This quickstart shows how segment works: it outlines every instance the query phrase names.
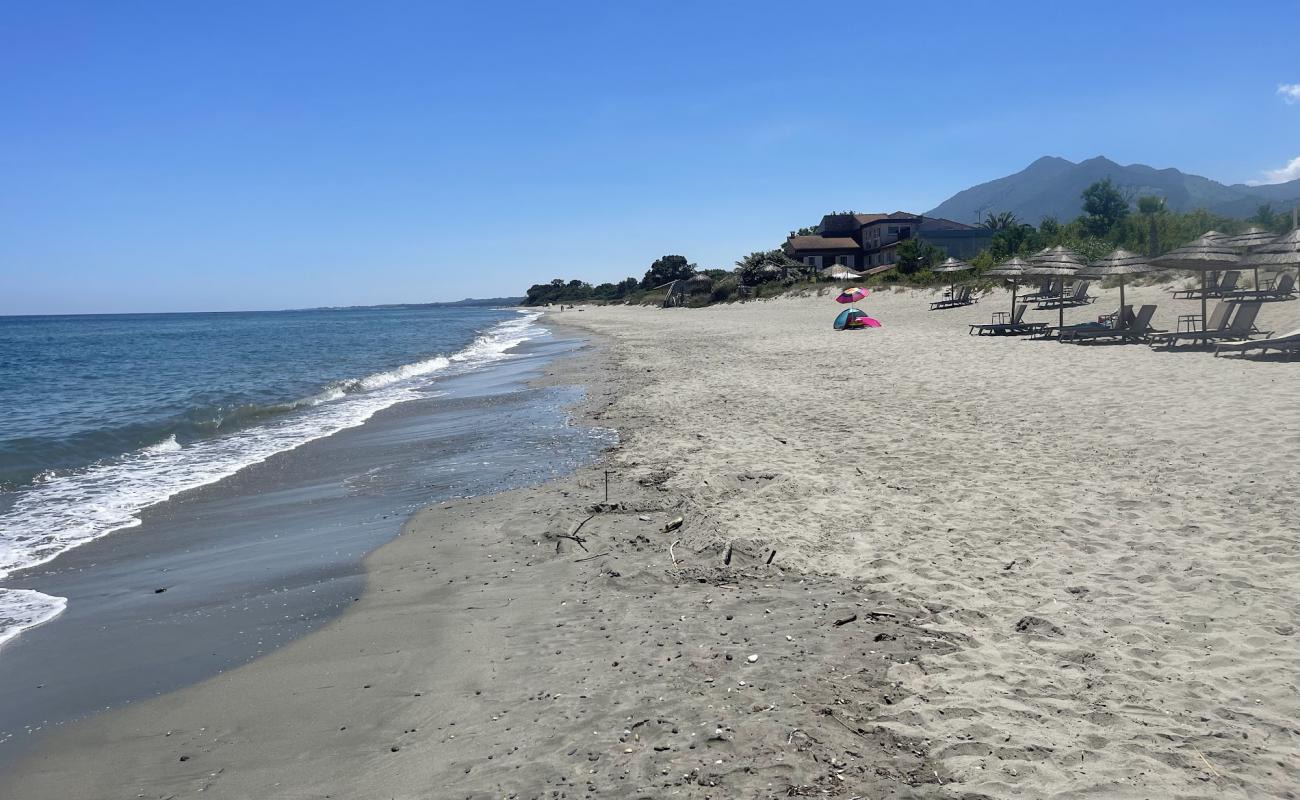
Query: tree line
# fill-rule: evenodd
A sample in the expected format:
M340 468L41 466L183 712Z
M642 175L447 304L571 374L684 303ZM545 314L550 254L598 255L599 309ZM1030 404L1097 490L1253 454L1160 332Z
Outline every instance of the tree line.
M981 225L994 233L990 245L969 261L978 274L1016 255L1026 259L1042 249L1059 245L1070 248L1091 262L1118 248L1153 257L1190 242L1210 229L1233 235L1251 224L1282 234L1290 228L1291 216L1263 203L1247 221L1201 211L1175 212L1167 209L1162 197L1141 196L1132 201L1109 178L1093 183L1082 192L1083 212L1073 220L1062 222L1053 217L1043 218L1037 226L1022 222L1011 212L990 212ZM635 302L647 298L655 288L702 273L712 281L696 287L701 304L729 300L744 287L758 287L773 283L787 284L814 277L812 270L791 257L784 246L751 253L736 261L734 270L701 270L682 255L667 255L655 260L640 280L631 276L617 283L592 284L579 280L556 279L529 287L524 305L535 305L590 302ZM924 285L941 280L929 270L947 257L945 250L916 237L898 244L896 268L874 280ZM818 232L817 226L792 230L791 235L812 235Z

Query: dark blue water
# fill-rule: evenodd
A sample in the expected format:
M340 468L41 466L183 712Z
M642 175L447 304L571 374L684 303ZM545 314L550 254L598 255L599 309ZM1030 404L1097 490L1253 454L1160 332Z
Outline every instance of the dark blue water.
M449 356L468 345L479 332L513 315L510 311L475 308L413 308L241 313L30 317L0 317L0 454L0 490L16 488L45 471L76 468L174 438L181 444L235 430L337 391L357 391L364 379L441 355Z
M275 455L363 423L379 411L399 403L437 397L439 379L479 369L505 358L509 349L542 333L529 316L508 309L412 307L408 308L243 313L0 318L0 579L112 532L139 525L141 511L188 490L214 483ZM61 612L64 600L32 591L0 588L0 642Z

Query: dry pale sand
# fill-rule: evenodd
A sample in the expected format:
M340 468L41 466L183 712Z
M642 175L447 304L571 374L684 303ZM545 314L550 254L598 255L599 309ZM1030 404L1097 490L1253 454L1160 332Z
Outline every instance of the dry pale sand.
M604 355L566 368L594 387L590 417L619 429L624 443L600 466L551 485L426 511L368 561L371 583L351 614L272 655L194 688L98 717L60 734L0 782L0 797L839 797L1191 798L1296 796L1299 748L1296 474L1300 461L1299 363L1215 358L1206 353L970 337L966 327L1007 304L1004 295L965 309L929 313L926 292L876 294L861 304L885 321L884 329L834 333L829 295L692 310L613 308L566 311L551 318L595 332ZM1129 291L1130 302L1161 302L1161 327L1196 307L1151 288ZM1261 328L1300 328L1300 302L1266 305ZM1067 317L1079 322L1115 305L1115 292ZM602 469L613 470L612 506L598 505Z
M966 647L889 670L909 695L876 718L890 730L925 741L952 781L947 790L997 797L1291 797L1300 792L1300 603L1295 590L1300 564L1295 498L1300 487L1300 363L1218 359L1205 352L1156 352L1144 346L1090 346L967 336L967 325L1008 304L1001 294L964 309L929 313L924 292L876 294L859 304L885 321L880 331L833 332L830 296L704 310L590 309L571 315L619 342L618 352L642 383L618 402L622 414L636 420L618 457L629 472L663 471L667 487L686 496L700 536L759 538L801 565L844 573L938 612L928 628L967 637ZM1163 288L1129 289L1128 302L1161 304L1156 326L1168 328L1199 304L1170 301ZM1266 304L1259 327L1276 330L1300 328L1300 302ZM1097 304L1067 312L1067 322L1085 320L1118 304L1110 290ZM762 485L737 485L735 474L768 475Z

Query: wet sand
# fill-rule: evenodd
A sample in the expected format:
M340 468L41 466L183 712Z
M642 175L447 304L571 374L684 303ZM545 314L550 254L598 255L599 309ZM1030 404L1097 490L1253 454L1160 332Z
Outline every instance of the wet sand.
M1210 354L967 337L966 326L1007 305L1004 297L949 312L927 312L925 292L874 295L861 305L886 322L880 331L832 333L830 297L761 302L703 310L587 309L553 317L594 333L600 350L559 367L551 380L589 385L586 419L619 429L623 442L602 464L541 487L441 505L412 517L399 538L367 559L367 589L349 612L302 640L203 684L92 719L58 734L0 784L3 797L1131 797L1294 796L1296 785L1300 610L1292 587L1300 557L1293 503L1300 439L1295 363L1215 359ZM1299 302L1267 305L1260 327L1294 329ZM1129 289L1130 302L1158 301L1167 315L1193 310L1151 289ZM1112 291L1098 304L1066 314L1080 322L1115 304Z

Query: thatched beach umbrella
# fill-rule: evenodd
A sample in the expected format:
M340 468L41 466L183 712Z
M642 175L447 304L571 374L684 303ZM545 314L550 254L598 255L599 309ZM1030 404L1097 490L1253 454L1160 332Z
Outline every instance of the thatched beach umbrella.
M1203 325L1207 322L1207 274L1238 266L1241 256L1240 251L1218 240L1202 236L1189 244L1171 251L1152 260L1159 267L1202 272L1201 317Z
M1025 272L1026 276L1062 278L1072 276L1085 266L1085 260L1074 251L1061 245L1043 249L1030 258L1029 266ZM1063 320L1065 291L1064 279L1060 283L1059 313L1058 326L1064 328Z
M1123 324L1123 317L1125 278L1130 275L1146 273L1156 271L1160 268L1148 262L1146 258L1123 249L1117 249L1101 259L1090 263L1078 273L1081 277L1093 279L1102 279L1113 276L1119 278L1120 300L1120 323Z
M1248 252L1260 247L1271 243L1279 238L1277 234L1257 226L1252 226L1239 235L1228 237L1221 242L1230 246L1242 248ZM1253 288L1259 289L1259 267L1253 267Z
M834 280L858 280L863 276L844 265L834 265L823 270L823 275L829 279Z
M935 273L955 273L969 270L974 268L966 262L950 257L939 265L932 268L931 271ZM950 296L955 295L955 281L950 283Z
M702 273L695 273L685 281L688 291L703 291L712 288L713 281L710 277Z
M1025 271L1030 265L1020 257L1013 257L987 271L985 275L1006 279L1011 281L1013 288L1011 302L1011 314L1015 314L1015 301L1017 293L1019 279L1025 276Z
M1272 242L1255 247L1250 253L1241 259L1239 266L1255 269L1264 268L1280 272L1294 268L1300 271L1300 227L1282 236L1275 238Z

